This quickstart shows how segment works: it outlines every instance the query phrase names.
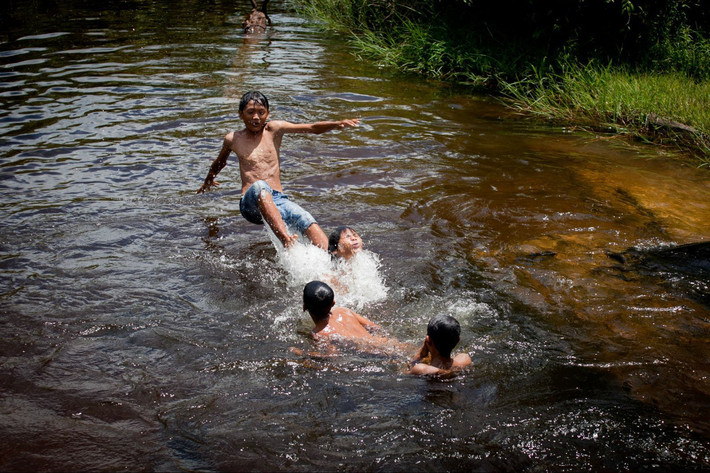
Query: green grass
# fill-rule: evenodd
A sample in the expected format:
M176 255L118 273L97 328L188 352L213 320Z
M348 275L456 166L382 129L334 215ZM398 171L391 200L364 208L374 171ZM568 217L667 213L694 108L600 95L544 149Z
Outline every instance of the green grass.
M603 66L592 61L583 66L570 53L551 58L527 44L493 42L485 32L475 28L455 29L435 19L426 11L433 3L426 0L399 1L395 0L293 0L301 13L321 21L326 28L348 34L360 57L372 60L385 67L471 85L476 88L502 97L508 105L523 112L553 120L635 136L646 141L674 145L697 156L701 166L710 166L710 41L696 36L686 28L675 39L667 36L655 48L655 58L647 62L646 72L622 66Z
M636 73L613 67L566 65L559 73L526 78L525 80L503 84L503 94L513 99L510 105L524 112L555 120L614 129L619 133L625 133L663 143L675 143L694 152L704 167L710 164L710 81L697 82L679 73Z

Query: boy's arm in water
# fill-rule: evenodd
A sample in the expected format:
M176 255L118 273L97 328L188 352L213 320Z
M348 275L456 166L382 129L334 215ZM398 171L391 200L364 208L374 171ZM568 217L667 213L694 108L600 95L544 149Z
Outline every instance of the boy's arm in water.
M430 354L426 339L425 339L414 358L409 363L408 373L415 375L436 375L448 372L436 367L428 363L423 363L422 361L430 356Z
M427 344L425 339L414 357L410 360L409 365L409 374L426 374L418 372L425 367L431 368L431 366L427 364L420 362L425 358L429 357L429 352ZM415 373L415 368L417 369ZM438 371L438 369L434 368L435 369Z
M451 368L447 369L438 368L426 363L421 363L417 362L411 366L408 372L409 374L420 375L435 375L443 377L453 376L454 372L471 364L471 357L467 354L462 353L457 355L453 358L453 362Z
M222 148L217 158L213 162L202 186L197 190L197 194L204 192L213 186L219 186L218 182L214 180L218 173L226 166L228 158L231 152L232 139L233 133L229 133L224 139Z
M274 133L279 133L283 134L288 133L303 133L320 134L337 129L343 129L347 127L353 127L359 125L359 119L357 118L334 121L323 121L312 123L300 124L279 120L270 121L269 126Z
M353 311L352 313L355 317L358 322L367 329L371 331L372 330L378 330L381 328L377 323L373 322L365 317L358 314Z
M338 355L339 353L337 349L333 344L326 340L318 340L318 347L323 351L313 351L315 350L308 351L295 347L290 347L290 351L295 354L299 356L307 356L315 359L332 357Z
M435 375L440 374L445 372L445 371L425 363L417 363L409 369L408 373L415 375Z

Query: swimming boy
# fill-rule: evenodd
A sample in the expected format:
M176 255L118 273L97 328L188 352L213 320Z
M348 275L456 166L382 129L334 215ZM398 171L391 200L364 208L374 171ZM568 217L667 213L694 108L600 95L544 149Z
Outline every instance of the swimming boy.
M290 201L283 191L280 179L280 148L283 135L289 133L306 133L319 134L333 130L355 126L359 123L359 119L348 119L337 121L324 121L306 124L297 124L281 120L267 121L269 117L269 100L259 92L252 91L244 94L239 105L239 114L245 125L243 130L231 132L225 136L222 148L217 158L213 161L208 174L197 193L201 193L220 184L214 180L218 173L226 166L229 155L233 152L238 156L242 186L242 196L240 200L240 211L246 220L255 224L267 223L284 246L291 247L298 237L289 233L289 226L305 234L313 244L327 251L328 238L312 216L298 205Z
M442 375L449 374L471 364L471 357L467 354L461 353L452 358L450 353L460 340L460 323L454 318L447 315L439 315L432 318L427 327L427 334L421 347L415 357L410 363L409 373L420 375ZM422 362L426 357L430 357L429 363Z
M394 352L398 348L402 349L402 344L398 341L374 335L369 331L381 328L377 324L347 308L335 306L334 295L332 288L322 281L312 281L305 285L303 293L303 310L308 312L315 324L311 333L316 340L325 340L329 341L344 340L354 342L359 349L371 352Z

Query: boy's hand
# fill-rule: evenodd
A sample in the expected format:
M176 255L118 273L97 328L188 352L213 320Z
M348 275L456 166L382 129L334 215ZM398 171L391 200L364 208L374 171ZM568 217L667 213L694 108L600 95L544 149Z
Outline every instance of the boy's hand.
M428 346L426 338L423 343L415 357L415 359L420 360L424 359L425 358L429 355L429 351Z
M289 248L293 247L298 239L298 235L293 234L295 235L288 235L285 237L285 241L283 242L284 246L284 248Z
M204 193L205 191L211 189L209 188L213 186L217 187L220 186L218 182L213 180L206 180L203 184L196 192L196 194Z
M338 128L342 129L346 127L353 127L358 125L360 121L358 118L354 118L356 119L347 119L341 120L340 124Z

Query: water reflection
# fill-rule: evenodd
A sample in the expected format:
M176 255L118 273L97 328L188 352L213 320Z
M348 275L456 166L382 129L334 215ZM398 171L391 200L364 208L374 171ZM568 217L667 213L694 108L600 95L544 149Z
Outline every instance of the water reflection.
M275 4L271 31L251 43L238 34L242 14L231 5L157 1L135 2L109 13L104 2L64 2L46 15L32 5L10 11L0 47L0 168L1 252L0 426L10 443L0 462L1 470L475 470L630 471L646 465L649 470L697 471L709 468L707 246L681 246L709 240L710 182L706 172L667 161L663 151L537 125L512 117L496 103L438 83L393 76L351 56L341 38L324 34ZM404 375L402 359L348 352L329 360L294 356L291 346L309 347L308 320L300 309L301 284L319 270L320 255L279 253L263 229L246 223L238 214L239 184L235 161L231 161L216 192L194 195L226 132L240 126L235 103L245 89L262 89L274 103L274 117L301 121L359 115L363 124L355 132L293 137L282 148L284 186L329 230L344 223L356 226L373 258L356 279L361 284L346 301L403 342L418 343L432 313L449 312L462 323L461 347L473 357L472 369L443 383Z

